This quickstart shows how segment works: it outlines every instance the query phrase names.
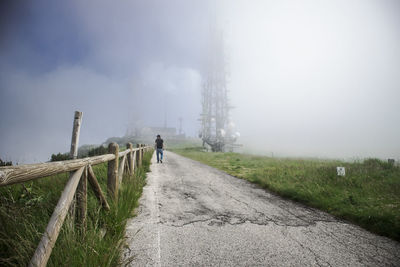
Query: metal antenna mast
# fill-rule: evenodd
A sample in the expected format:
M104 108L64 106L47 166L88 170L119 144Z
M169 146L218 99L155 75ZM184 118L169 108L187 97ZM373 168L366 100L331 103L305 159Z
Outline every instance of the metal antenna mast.
M212 151L218 152L222 152L226 150L227 146L232 146L235 141L230 131L229 122L229 111L227 87L227 83L226 78L227 74L226 67L226 60L224 50L224 45L223 32L214 30L215 31L211 31L210 46L207 62L207 70L202 90L202 110L201 117L202 129L200 134L203 141L203 146L208 145L210 146Z

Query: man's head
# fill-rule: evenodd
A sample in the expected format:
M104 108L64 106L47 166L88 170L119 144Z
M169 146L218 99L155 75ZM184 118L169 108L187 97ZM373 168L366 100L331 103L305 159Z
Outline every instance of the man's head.
M157 138L158 139L162 138L161 137L158 133Z

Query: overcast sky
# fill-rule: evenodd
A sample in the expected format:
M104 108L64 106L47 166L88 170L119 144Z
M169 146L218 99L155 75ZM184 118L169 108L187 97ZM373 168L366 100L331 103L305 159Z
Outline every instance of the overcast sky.
M210 29L219 28L224 30L226 52L229 70L228 85L232 106L232 119L241 135L239 142L248 150L284 156L311 156L344 158L363 157L400 158L400 1L392 0L280 1L203 1L198 0L150 1L16 1L0 2L0 158L20 162L47 161L52 153L69 151L74 110L84 111L80 144L100 143L110 136L124 136L127 126L134 123L152 126L162 126L166 114L168 126L177 127L179 117L183 117L183 128L188 135L195 136L199 128L200 96Z

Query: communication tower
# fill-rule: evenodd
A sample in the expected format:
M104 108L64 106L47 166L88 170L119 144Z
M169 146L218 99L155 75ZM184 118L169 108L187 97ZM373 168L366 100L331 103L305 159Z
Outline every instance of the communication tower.
M233 133L233 124L230 120L229 112L231 108L228 101L227 78L227 65L224 47L224 39L222 31L213 31L210 40L208 55L206 59L206 70L205 72L202 90L202 111L200 119L201 123L201 128L200 137L203 142L203 148L207 145L215 152L219 152L232 151L237 135Z

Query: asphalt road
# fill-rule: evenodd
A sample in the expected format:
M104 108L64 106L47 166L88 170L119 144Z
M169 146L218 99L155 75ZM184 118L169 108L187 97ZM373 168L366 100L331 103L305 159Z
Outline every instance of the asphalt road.
M151 169L141 200L137 216L129 221L127 227L127 244L123 253L124 265L131 266L349 266L400 266L400 243L375 235L347 222L336 219L328 214L279 197L243 180L235 178L223 172L197 162L166 151L164 164L157 164L153 154Z

